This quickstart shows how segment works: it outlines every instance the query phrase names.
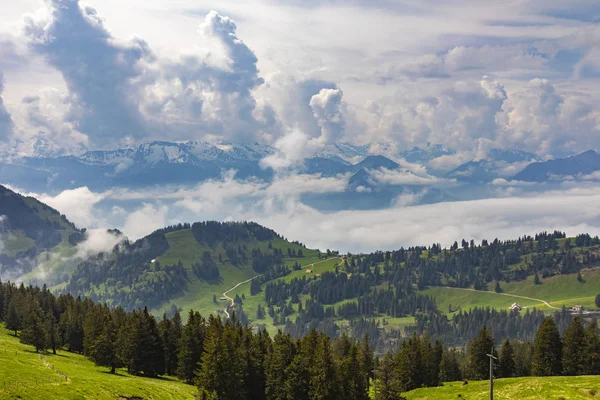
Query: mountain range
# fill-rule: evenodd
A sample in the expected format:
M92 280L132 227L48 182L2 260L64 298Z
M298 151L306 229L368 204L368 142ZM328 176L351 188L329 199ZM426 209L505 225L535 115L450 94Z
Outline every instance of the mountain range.
M321 210L354 209L372 209L388 207L402 196L412 199L406 204L420 204L470 198L487 196L487 185L496 179L551 183L559 179L594 179L591 173L600 170L600 156L592 150L569 158L542 161L534 154L515 149L493 149L483 158L468 161L448 172L437 169L432 161L444 156L453 156L457 151L438 144L431 144L424 148L417 147L401 152L393 152L389 146L378 144L358 146L346 142L328 146L304 161L297 169L297 173L314 174L326 177L340 176L347 180L346 190L341 193L303 194L302 201ZM79 155L59 155L43 146L36 147L37 155L22 157L6 156L0 158L0 183L8 184L30 192L58 193L63 190L85 186L94 191L103 191L114 187L139 188L169 185L193 185L208 180L220 180L226 171L234 170L237 180L254 179L270 183L275 178L275 171L260 161L277 152L275 148L259 143L214 143L203 141L191 141L183 143L157 141L126 149L86 151ZM386 154L372 153L373 148Z

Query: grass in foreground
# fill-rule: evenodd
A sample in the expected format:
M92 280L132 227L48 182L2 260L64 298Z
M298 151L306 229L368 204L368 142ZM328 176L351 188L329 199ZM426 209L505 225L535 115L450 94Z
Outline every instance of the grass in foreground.
M97 367L83 356L62 351L58 355L47 354L41 359L31 346L23 345L1 325L0 330L0 399L127 399L136 397L146 399L193 399L198 390L193 386L182 383L171 377L157 378L148 378L131 376L124 370L118 370L116 375L109 374L106 368ZM67 380L56 372L57 369L68 376ZM49 378L52 383L48 383Z
M499 379L494 381L494 398L504 400L587 400L600 398L600 378L596 376L581 376L577 377L530 377ZM469 400L489 400L489 381L470 381L466 386L461 382L445 383L443 387L418 389L401 394L409 400L454 400L458 399Z

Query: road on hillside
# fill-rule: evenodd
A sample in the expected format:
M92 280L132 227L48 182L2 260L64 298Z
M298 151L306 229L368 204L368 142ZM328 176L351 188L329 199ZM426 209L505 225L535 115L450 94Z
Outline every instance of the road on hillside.
M513 294L507 293L499 293L495 292L478 290L474 289L467 288L445 287L443 288L467 291L468 291L480 293L487 293L497 295L501 295L525 299L536 301L542 303L551 308L556 310L560 309L551 305L551 304L544 300L530 297ZM522 308L527 308L528 306L524 307Z
M235 303L234 299L228 296L227 294L232 291L236 289L241 285L249 282L258 277L262 275L263 274L259 274L247 280L238 283L233 287L223 293L223 297L232 303L227 307L226 307L224 311L227 316L228 320L230 318L230 314L228 312L228 307L232 307L236 304ZM309 264L302 267L313 267L318 264L328 261L332 259L338 258L340 257L331 257L331 258L315 263Z

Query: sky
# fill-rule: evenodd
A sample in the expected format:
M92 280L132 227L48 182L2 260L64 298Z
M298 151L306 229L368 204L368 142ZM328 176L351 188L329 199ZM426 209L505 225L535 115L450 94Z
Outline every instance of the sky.
M0 17L0 137L3 145L24 154L32 152L36 141L50 147L76 153L86 149L125 147L157 139L178 141L206 139L237 142L294 143L312 149L341 141L372 145L373 151L406 149L436 142L458 149L458 155L442 161L457 164L464 159L484 156L491 148L516 148L532 152L543 158L600 148L600 114L598 109L600 73L600 4L593 0L472 1L468 0L345 1L281 0L220 1L184 0L91 0L85 3L77 0L1 0L3 13Z
M600 3L596 0L483 1L479 0L321 0L87 0L0 0L0 149L24 155L33 153L38 146L68 153L133 146L155 140L188 141L261 142L278 149L263 165L283 169L331 144L345 142L369 146L373 153L393 154L430 143L443 144L458 152L435 160L430 164L446 171L468 160L485 157L492 148L519 149L535 153L541 160L600 148ZM546 229L600 233L599 187L592 185L574 185L529 196L498 182L499 198L405 208L403 200L386 210L321 213L299 202L301 193L342 190L346 185L335 178L278 176L270 186L252 181L240 182L227 175L222 178L193 187L154 191L111 190L97 194L84 186L55 195L34 194L83 227L117 226L134 239L170 223L208 219L253 219L314 247L358 251L440 242L447 245L461 238L509 238ZM138 202L132 213L119 206L118 201ZM389 174L382 178L404 181L408 177Z

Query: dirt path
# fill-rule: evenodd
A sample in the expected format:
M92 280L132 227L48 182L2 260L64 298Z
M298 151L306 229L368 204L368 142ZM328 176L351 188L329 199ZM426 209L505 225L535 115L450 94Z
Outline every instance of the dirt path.
M232 291L236 289L241 285L249 282L258 277L262 275L262 274L253 277L247 280L238 283L233 287L223 293L223 297L230 301L231 302L230 307L234 307L235 303L234 299L228 296L227 294ZM341 261L341 258L337 257L332 257L321 261L303 266L303 268L308 267L313 267L318 264L334 259L339 258ZM224 311L227 316L228 320L230 317L230 315L227 310L227 306Z
M499 293L488 291L484 291L467 288L445 287L443 288L467 291L468 291L480 293L485 293L497 295L502 295L504 296L520 298L539 302L553 309L558 310L560 309L551 305L551 304L544 300L530 297L513 294L507 293ZM529 307L530 306L526 306L525 308Z
M247 283L260 276L262 275L257 275L247 280L237 283L235 286L228 290L223 293L223 297L227 298L231 302L230 306L232 307L236 304L235 303L234 299L226 295L228 293L236 289L241 285ZM226 307L224 311L227 316L228 320L230 318L230 314L228 312Z

